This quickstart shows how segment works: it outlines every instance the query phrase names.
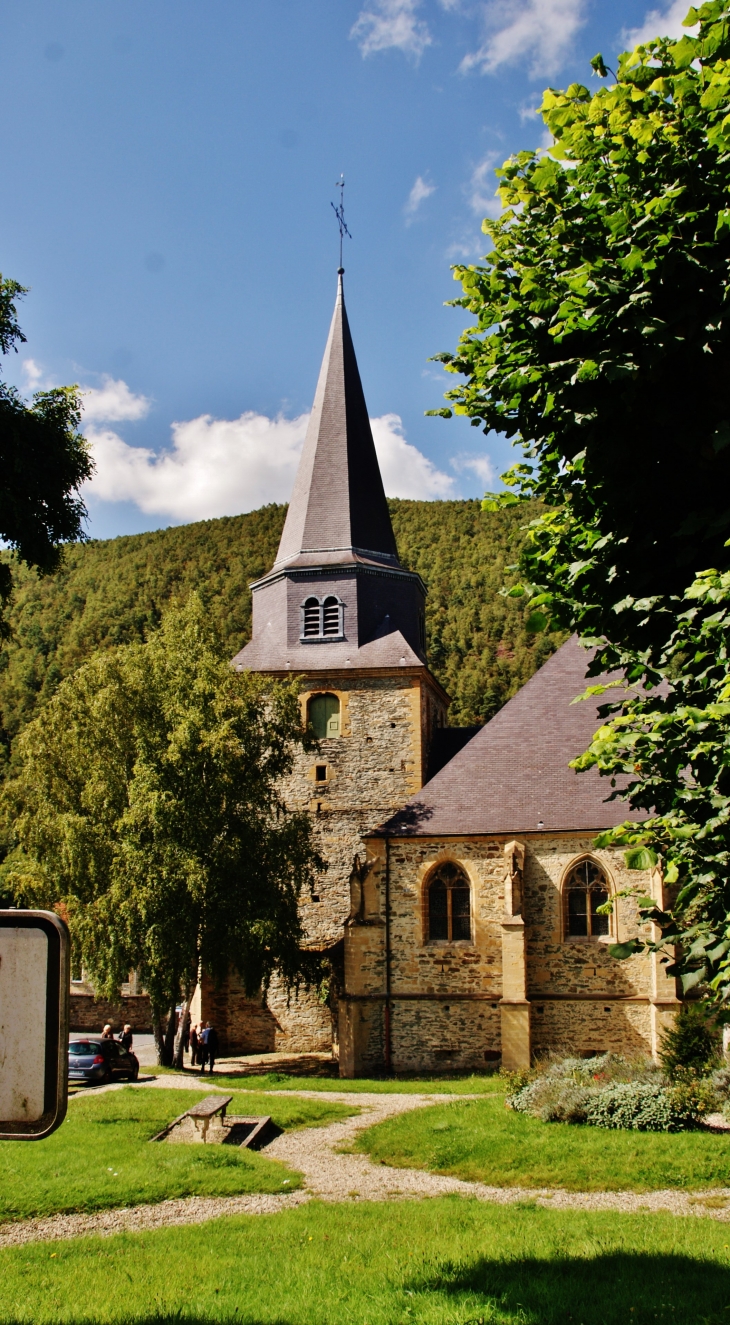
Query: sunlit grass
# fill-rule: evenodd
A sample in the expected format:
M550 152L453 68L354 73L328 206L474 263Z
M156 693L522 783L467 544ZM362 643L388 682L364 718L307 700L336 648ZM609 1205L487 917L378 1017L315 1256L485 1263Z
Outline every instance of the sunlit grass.
M255 1325L485 1325L643 1325L672 1321L674 1325L717 1325L728 1320L730 1297L730 1229L714 1220L502 1207L449 1198L427 1201L353 1206L312 1204L274 1216L228 1218L201 1225L98 1238L38 1244L0 1252L0 1319L4 1325L147 1325L183 1322Z
M387 1094L395 1093L460 1094L478 1094L505 1093L504 1081L496 1073L425 1076L407 1076L368 1078L344 1078L325 1076L296 1075L273 1071L260 1075L243 1076L235 1073L226 1074L223 1068L212 1075L201 1078L200 1070L185 1068L184 1075L189 1078L210 1082L215 1086L245 1091L275 1090L280 1091L312 1090L325 1093L336 1091ZM177 1073L176 1069L155 1066L142 1071L156 1075Z
M505 1109L502 1096L434 1106L391 1119L360 1133L353 1148L383 1163L396 1166L415 1167L498 1186L554 1187L585 1191L604 1190L629 1190L637 1192L663 1188L697 1189L730 1185L730 1136L703 1132L665 1133L610 1131L592 1127L543 1122Z
M66 1121L50 1138L34 1143L0 1142L0 1220L130 1205L192 1195L217 1196L261 1192L289 1191L299 1185L299 1175L262 1155L232 1146L150 1144L150 1138L202 1097L198 1091L126 1087L96 1095L88 1094L70 1101ZM248 1093L234 1097L228 1112L271 1116L278 1126L289 1128L329 1122L351 1114L353 1110L333 1101L264 1096Z

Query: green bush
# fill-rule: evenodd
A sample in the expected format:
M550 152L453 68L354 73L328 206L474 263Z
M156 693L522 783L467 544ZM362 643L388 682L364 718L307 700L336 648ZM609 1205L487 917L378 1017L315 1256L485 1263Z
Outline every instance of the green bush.
M646 1082L628 1082L609 1086L597 1092L587 1107L587 1122L593 1126L611 1129L672 1132L682 1130L696 1122L696 1100L684 1097L679 1090L671 1090L658 1084Z
M538 1077L521 1085L508 1096L507 1105L516 1112L523 1112L547 1122L583 1123L587 1121L589 1105L599 1092L612 1083L654 1078L657 1074L654 1066L643 1059L633 1063L619 1055L608 1053L587 1059L567 1058L551 1061Z
M506 1100L507 1107L547 1122L583 1123L604 1128L649 1131L677 1131L693 1127L709 1112L730 1100L730 1069L719 1069L711 1079L691 1076L687 1070L670 1084L649 1059L632 1061L610 1053L586 1060L571 1058L551 1061L541 1074L529 1080L515 1080L519 1087Z
M722 1052L722 1032L712 1008L701 1002L684 1005L676 1017L673 1026L664 1033L660 1049L660 1060L664 1071L669 1080L675 1082L685 1081L704 1076L720 1064Z

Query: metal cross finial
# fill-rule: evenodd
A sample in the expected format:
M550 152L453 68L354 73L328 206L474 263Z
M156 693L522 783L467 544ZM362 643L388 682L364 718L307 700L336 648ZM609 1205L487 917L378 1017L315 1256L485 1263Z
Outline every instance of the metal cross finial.
M339 274L342 274L344 270L342 265L343 253L343 238L345 234L352 239L352 237L345 221L344 212L344 194L345 180L343 174L336 183L336 187L340 188L340 203L336 206L332 201L331 205L337 218L339 228L340 244Z

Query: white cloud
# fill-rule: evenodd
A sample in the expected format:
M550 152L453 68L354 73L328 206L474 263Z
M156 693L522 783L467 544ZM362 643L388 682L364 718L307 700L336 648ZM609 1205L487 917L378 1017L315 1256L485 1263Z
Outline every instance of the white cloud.
M248 412L233 420L215 419L208 415L172 425L172 447L157 453L150 448L131 446L111 429L86 427L96 463L96 474L86 487L86 496L105 502L131 501L146 513L164 515L183 522L240 513L273 501L285 502L290 496L308 422L308 414L294 419L274 418ZM454 479L439 471L420 451L405 440L399 415L389 414L370 421L386 490L389 496L436 498L451 495Z
M44 372L41 366L32 358L28 358L22 362L22 373L25 380L26 389L31 392L44 388Z
M363 57L385 49L397 48L418 60L432 40L428 26L415 15L420 5L420 0L373 0L372 7L361 11L350 33L350 37L358 41Z
M385 489L387 496L417 499L431 499L445 498L453 495L454 481L450 476L438 470L431 461L404 438L401 418L396 414L388 414L371 420L371 426Z
M500 199L496 196L497 179L494 173L495 166L501 162L501 154L489 152L473 170L466 192L470 206L474 212L482 216L488 215L495 218L502 213L502 205Z
M102 375L102 387L81 387L81 398L84 423L89 424L140 420L148 414L152 401L140 394L135 394L123 380L115 380L109 375ZM26 391L49 390L58 384L56 380L48 375L38 362L31 358L23 360L22 371Z
M461 453L451 458L450 463L457 473L471 470L482 483L486 486L494 480L496 473L491 459L487 454L473 455L466 453Z
M133 393L123 380L115 380L109 376L104 376L102 388L84 388L82 396L84 418L88 423L130 421L139 420L147 415L151 403L147 397Z
M659 36L677 38L693 30L682 27L682 21L686 17L689 7L688 0L673 0L665 10L654 9L646 13L643 24L636 29L625 29L622 33L622 38L629 50L640 44L643 44Z
M235 420L219 420L207 415L172 426L172 447L157 453L149 448L130 446L112 430L87 429L98 471L88 486L88 495L104 501L133 501L143 512L164 514L185 521L236 514L273 501L287 501L291 491L308 420L308 414L292 420L265 417L248 411Z
M406 217L406 224L410 225L419 208L424 201L435 192L436 186L427 182L419 175L416 179L410 193L404 208L404 213Z
M492 73L500 67L531 58L530 74L535 77L549 76L559 69L569 52L573 38L585 21L586 0L505 0L491 0L483 12L487 35L478 50L466 56L460 65L464 73L476 68L483 73Z

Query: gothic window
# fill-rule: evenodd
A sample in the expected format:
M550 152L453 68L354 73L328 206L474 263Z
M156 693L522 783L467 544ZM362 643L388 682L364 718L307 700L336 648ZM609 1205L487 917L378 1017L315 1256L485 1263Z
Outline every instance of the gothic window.
M610 929L610 916L598 914L598 909L609 900L609 885L605 874L597 862L591 859L584 859L571 869L564 883L565 907L565 931L567 937L584 938L608 936Z
M306 599L301 608L301 639L305 640L342 638L344 605L336 596L330 595L323 599L313 596Z
M470 886L464 871L455 863L447 861L438 866L431 876L427 886L428 936L430 940L444 940L448 941L467 940L471 939L470 896Z
M308 723L314 734L319 739L323 739L340 736L340 702L337 696L333 694L318 694L310 699L308 706Z

